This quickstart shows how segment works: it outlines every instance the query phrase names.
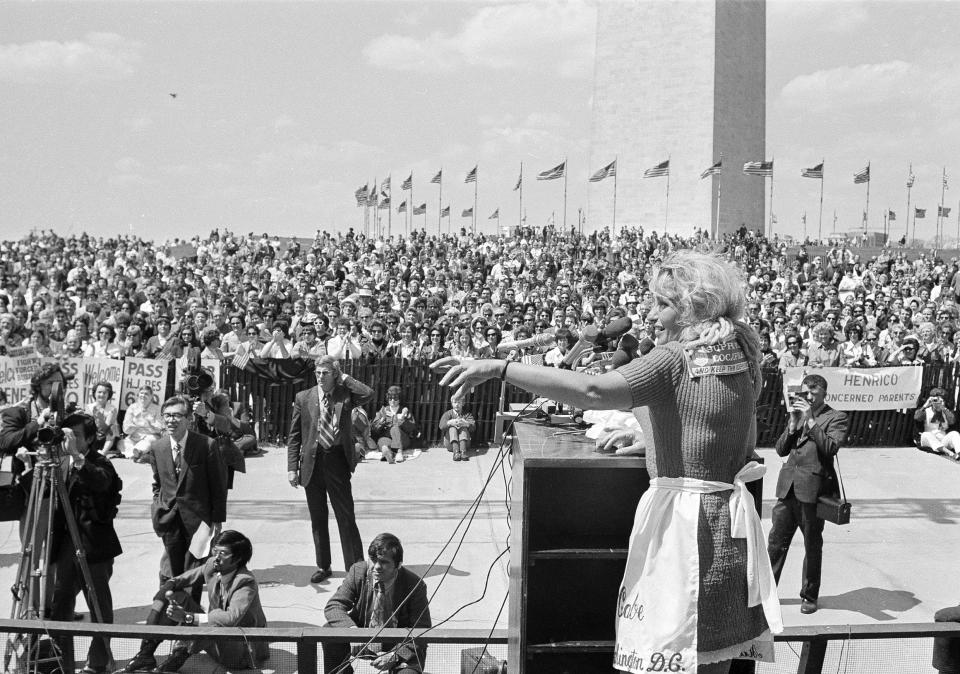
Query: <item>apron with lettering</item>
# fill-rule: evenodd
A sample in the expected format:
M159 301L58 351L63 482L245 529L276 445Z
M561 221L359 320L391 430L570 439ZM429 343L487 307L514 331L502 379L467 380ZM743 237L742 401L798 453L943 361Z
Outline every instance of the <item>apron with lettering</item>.
M654 478L641 498L635 517L624 578L618 596L614 667L627 672L672 671L696 673L699 659L705 663L740 658L772 662L774 654L772 633L782 632L780 605L759 516L746 483L763 477L765 466L752 461L737 473L733 484L687 478ZM697 636L699 579L700 573L698 539L700 494L732 491L729 501L732 538L746 538L748 606L762 605L769 629L756 638L715 652L698 654Z

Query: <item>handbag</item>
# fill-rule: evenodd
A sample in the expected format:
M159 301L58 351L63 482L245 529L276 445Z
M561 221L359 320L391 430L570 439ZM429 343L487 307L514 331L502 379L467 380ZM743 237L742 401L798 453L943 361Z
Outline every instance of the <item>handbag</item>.
M2 456L0 460L0 521L15 521L20 519L25 512L26 495L20 481L20 475L13 472L13 456ZM10 458L9 470L4 469L4 460Z
M839 463L837 459L836 472L839 482L839 497L832 490L830 494L821 495L817 498L816 513L817 517L826 521L839 525L849 524L851 513L851 504L846 498L841 475L839 469Z

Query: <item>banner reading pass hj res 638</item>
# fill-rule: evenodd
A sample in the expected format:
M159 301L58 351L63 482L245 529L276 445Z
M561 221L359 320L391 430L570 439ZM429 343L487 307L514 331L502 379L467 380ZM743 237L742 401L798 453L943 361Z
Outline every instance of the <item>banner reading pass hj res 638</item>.
M799 392L804 375L817 373L827 381L826 403L832 408L843 411L871 411L912 408L916 406L920 395L924 368L917 366L880 368L818 368L802 367L786 368L783 377L783 392L785 401L789 401L791 394Z

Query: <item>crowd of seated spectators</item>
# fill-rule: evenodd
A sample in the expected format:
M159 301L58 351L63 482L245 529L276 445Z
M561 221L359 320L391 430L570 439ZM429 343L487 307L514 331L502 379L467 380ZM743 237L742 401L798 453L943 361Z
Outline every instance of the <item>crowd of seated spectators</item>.
M664 235L631 226L585 235L548 227L516 229L508 235L471 234L429 235L422 231L380 239L355 233L319 233L312 242L221 232L161 246L132 236L105 238L37 233L0 245L0 354L14 347L32 347L40 355L177 358L193 347L206 357L231 359L240 354L266 358L317 358L327 354L343 359L394 357L428 362L449 354L479 358L520 358L532 351L548 353L547 365L558 360L582 327L631 316L637 338L651 335L656 327L645 316L654 301L645 280L658 259L680 246L721 250L740 265L749 286L747 319L763 336L763 364L770 368L804 365L863 367L955 362L960 263L927 253L891 248L865 260L853 248L837 247L820 256L744 229L715 242L699 229L692 236ZM559 333L561 346L553 349L499 349L501 343L525 339L548 330Z

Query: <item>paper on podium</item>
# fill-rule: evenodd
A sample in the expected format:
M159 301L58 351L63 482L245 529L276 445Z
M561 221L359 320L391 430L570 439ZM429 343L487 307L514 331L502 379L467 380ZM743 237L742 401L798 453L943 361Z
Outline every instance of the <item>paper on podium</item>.
M190 542L189 551L193 557L199 560L207 557L210 553L211 542L213 537L213 528L202 520L199 527L192 537Z

